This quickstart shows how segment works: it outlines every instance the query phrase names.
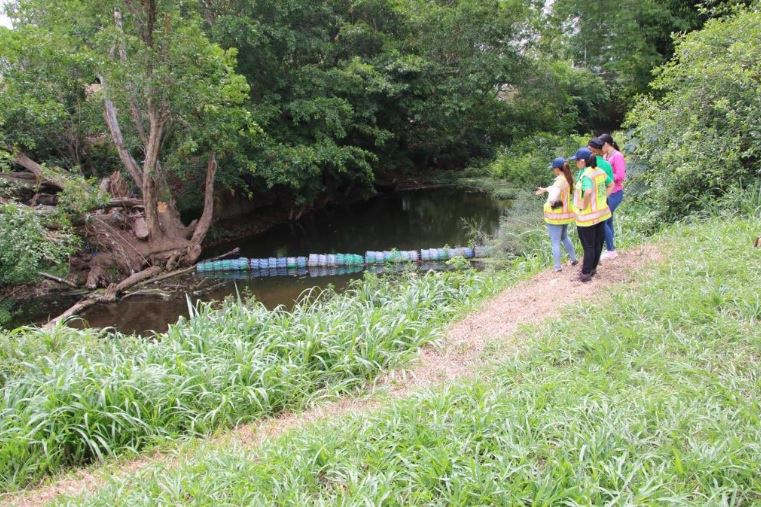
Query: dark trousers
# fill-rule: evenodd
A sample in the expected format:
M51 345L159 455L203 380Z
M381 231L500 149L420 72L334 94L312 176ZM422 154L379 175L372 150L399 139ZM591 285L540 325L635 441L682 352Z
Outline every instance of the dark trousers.
M578 234L583 248L582 274L589 274L597 268L602 253L605 236L604 227L605 225L603 221L602 223L587 227L577 227Z

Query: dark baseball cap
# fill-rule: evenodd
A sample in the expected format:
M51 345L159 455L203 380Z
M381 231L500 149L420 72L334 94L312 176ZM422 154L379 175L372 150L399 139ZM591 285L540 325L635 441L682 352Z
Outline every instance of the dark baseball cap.
M549 167L551 169L558 169L563 167L566 161L563 157L558 157L554 159Z
M588 146L589 146L595 149L602 149L604 142L598 137L592 139L588 142Z
M574 156L569 159L573 161L580 160L585 160L585 161L590 158L593 154L589 148L584 147L577 150L577 151Z

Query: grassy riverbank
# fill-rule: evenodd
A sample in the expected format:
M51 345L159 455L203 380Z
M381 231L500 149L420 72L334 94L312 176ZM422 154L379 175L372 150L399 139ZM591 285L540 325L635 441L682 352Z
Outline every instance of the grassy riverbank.
M132 477L119 478L97 495L76 502L94 505L211 504L444 504L455 505L478 504L750 504L761 501L761 480L757 471L761 456L761 387L757 370L761 349L761 250L749 247L759 225L755 219L727 219L672 227L658 242L665 261L633 285L611 291L596 306L570 307L563 318L523 331L523 338L533 343L521 356L504 359L494 353L477 381L398 402L377 414L315 425L307 431L295 432L254 451L202 446L177 466L154 466Z
M191 320L184 320L150 340L111 333L57 328L50 331L23 329L0 335L0 376L4 392L0 404L0 485L4 490L15 489L61 469L140 450L181 436L207 434L218 428L301 407L313 400L354 390L383 370L408 360L421 345L437 340L440 327L476 302L540 267L537 261L523 262L498 277L469 271L404 276L381 279L370 275L341 294L325 293L290 310L268 311L262 304L230 301L218 310L203 305Z

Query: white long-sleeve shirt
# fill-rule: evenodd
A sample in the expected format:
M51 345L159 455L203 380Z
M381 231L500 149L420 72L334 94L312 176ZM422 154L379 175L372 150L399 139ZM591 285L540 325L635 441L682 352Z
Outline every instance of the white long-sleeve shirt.
M547 188L548 195L546 203L550 205L555 203L560 200L562 191L569 187L569 184L564 176L561 173L555 180L552 185Z

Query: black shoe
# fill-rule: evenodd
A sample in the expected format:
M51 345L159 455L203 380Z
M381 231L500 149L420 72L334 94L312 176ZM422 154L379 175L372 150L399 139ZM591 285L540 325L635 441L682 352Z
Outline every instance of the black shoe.
M575 266L578 265L579 261L578 263L578 260L574 261L572 261L571 264L571 266Z
M592 281L592 275L590 274L581 273L579 276L579 280L583 283L587 283L591 281Z
M588 274L591 276L595 276L597 274L597 270L595 269L594 269Z

